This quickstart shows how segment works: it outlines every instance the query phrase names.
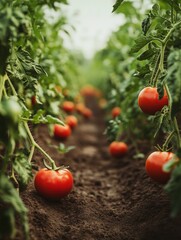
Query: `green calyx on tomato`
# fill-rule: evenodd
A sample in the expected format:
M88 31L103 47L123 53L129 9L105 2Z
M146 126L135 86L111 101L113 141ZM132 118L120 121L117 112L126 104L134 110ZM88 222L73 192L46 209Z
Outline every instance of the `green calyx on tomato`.
M138 100L138 104L142 111L147 114L152 115L153 115L157 112L162 110L161 109L165 106L168 105L168 96L165 90L164 89L164 94L162 98L160 100L159 98L159 94L156 87L146 87L139 93Z

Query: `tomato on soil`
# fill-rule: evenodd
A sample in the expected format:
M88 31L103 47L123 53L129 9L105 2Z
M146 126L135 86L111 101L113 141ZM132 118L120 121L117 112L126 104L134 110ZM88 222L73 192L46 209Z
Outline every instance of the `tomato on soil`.
M159 94L156 87L146 87L139 93L138 100L138 104L142 111L147 114L153 115L158 111L159 111L166 105L168 105L168 96L166 92L167 91L164 91L164 95L160 100L159 98Z
M73 129L74 128L77 126L78 122L77 118L75 116L71 115L70 115L68 116L67 116L65 120L67 125L69 125L69 127Z
M75 104L73 102L69 101L64 101L62 105L62 109L66 112L68 113L72 113L73 112L75 108Z
M39 194L45 198L52 200L57 200L68 195L72 189L73 185L73 177L71 173L68 169L54 170L49 170L45 168L38 171L35 176L34 183L35 188Z
M109 145L109 150L110 154L114 157L119 157L125 155L128 151L128 147L126 143L122 142L115 141L113 142Z
M166 184L170 177L170 172L164 172L163 169L163 165L171 159L175 155L171 152L166 152L156 151L152 153L148 156L145 166L147 174L154 180L159 183Z
M115 118L120 115L121 111L121 108L119 107L114 107L111 112L113 118Z
M54 127L53 132L54 130L54 135L56 138L65 139L71 135L71 131L70 127L66 124L64 126L57 124L55 124Z

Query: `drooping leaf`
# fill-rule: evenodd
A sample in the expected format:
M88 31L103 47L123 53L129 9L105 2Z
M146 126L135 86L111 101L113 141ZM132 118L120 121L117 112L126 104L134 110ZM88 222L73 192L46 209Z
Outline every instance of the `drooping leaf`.
M113 8L112 12L115 12L122 3L124 0L116 0L116 2L113 6Z

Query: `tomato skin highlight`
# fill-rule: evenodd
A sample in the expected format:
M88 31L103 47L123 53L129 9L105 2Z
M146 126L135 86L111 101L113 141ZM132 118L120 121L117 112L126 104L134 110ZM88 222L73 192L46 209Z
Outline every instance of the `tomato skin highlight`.
M113 118L115 118L120 115L121 111L121 108L119 107L114 107L111 112Z
M154 180L159 183L163 184L167 183L170 177L170 172L164 172L163 169L163 165L169 161L174 155L172 152L166 152L156 151L152 153L148 156L148 157L145 164L146 171L149 176Z
M128 145L126 143L122 142L115 141L113 142L109 145L109 150L110 154L114 157L120 157L125 155L128 151Z
M72 189L73 187L73 177L71 173L68 169L54 170L49 170L45 168L43 168L36 173L34 180L34 185L37 192L43 197L50 200L57 200L68 195Z
M66 112L68 113L72 113L75 109L75 104L73 102L69 101L64 101L62 105L62 109Z
M164 95L160 100L159 98L159 94L156 87L146 87L139 93L138 100L138 104L142 111L147 114L152 115L153 115L158 111L159 111L166 105L168 105L168 96L165 90L164 91Z
M66 117L66 121L65 119L67 126L68 124L71 129L72 129L76 127L78 123L78 121L76 117L72 115L70 115Z
M57 124L55 124L54 127L53 131L54 133L54 137L62 139L66 139L67 138L71 135L71 131L70 127L66 124L64 126Z

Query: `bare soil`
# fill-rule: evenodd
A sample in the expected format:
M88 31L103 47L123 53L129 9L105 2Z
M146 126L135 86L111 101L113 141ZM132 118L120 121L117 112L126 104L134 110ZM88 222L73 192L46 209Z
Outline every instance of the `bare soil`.
M21 193L22 199L29 210L30 240L136 240L181 240L181 217L174 219L170 219L170 203L168 197L161 186L155 183L146 175L144 167L145 159L133 159L134 152L131 148L127 155L119 159L115 159L110 156L108 150L108 144L103 133L105 129L104 117L103 112L98 108L95 99L89 99L88 104L92 109L94 113L93 119L87 120L81 120L79 124L69 139L64 142L67 146L74 145L76 148L63 156L57 150L52 147L53 143L58 145L59 141L51 137L46 126L41 126L36 129L34 133L35 137L40 145L55 159L58 165L69 165L75 181L73 191L66 197L56 202L50 202L38 195L34 188L32 181L26 190ZM37 152L34 157L34 163L38 168L42 168L42 156ZM149 144L145 143L143 147L143 151L148 153ZM16 240L23 240L21 230L17 236Z

